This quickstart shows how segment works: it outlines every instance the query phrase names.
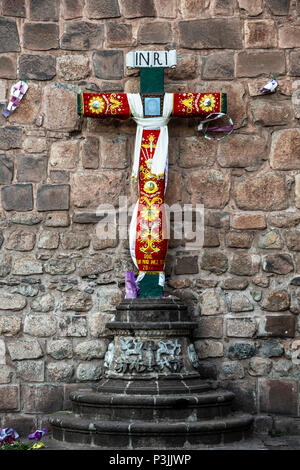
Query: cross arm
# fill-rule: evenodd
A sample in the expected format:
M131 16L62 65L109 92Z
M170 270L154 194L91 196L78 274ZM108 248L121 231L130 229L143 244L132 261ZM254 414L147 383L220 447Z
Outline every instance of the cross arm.
M77 108L79 116L84 116L97 118L114 117L118 119L125 119L129 118L131 114L129 105L126 93L89 93L85 92L77 95Z
M227 95L224 93L217 92L219 93L208 92L200 93L192 93L186 92L184 93L174 93L173 104L173 109L172 116L189 117L195 117L206 116L212 113L227 113Z

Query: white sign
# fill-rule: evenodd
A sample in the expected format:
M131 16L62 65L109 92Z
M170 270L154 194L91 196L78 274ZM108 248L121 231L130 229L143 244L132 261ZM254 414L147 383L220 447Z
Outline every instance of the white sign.
M151 67L175 67L177 63L177 59L176 50L172 50L170 51L134 51L127 53L126 58L126 66L130 68Z

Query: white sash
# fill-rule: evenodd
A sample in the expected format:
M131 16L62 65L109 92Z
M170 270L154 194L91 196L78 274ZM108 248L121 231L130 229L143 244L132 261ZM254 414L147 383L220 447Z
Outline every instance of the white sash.
M163 117L157 117L143 118L143 106L140 94L127 94L128 101L133 118L137 125L132 176L136 180L138 176L140 155L142 139L142 134L144 129L149 130L160 129L160 133L153 157L151 169L151 173L156 176L164 174L167 165L168 147L168 129L167 125L173 109L173 93L165 93L163 107Z

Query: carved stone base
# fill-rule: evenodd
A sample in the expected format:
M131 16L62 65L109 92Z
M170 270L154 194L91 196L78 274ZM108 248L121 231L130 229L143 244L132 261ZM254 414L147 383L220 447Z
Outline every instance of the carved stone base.
M71 442L79 442L106 448L160 448L165 449L196 446L200 444L218 444L230 440L241 440L251 431L252 416L231 412L231 405L235 394L225 390L213 389L202 380L198 372L199 362L192 339L192 333L197 324L191 321L186 308L180 301L171 299L144 299L125 300L117 307L115 321L107 324L114 337L105 356L105 376L93 390L84 390L71 394L73 415L56 415L50 419L55 439Z

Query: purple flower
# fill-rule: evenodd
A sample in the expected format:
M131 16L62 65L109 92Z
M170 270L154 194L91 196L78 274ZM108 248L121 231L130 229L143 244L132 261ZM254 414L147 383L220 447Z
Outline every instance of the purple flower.
M41 429L43 430L37 430L33 433L28 435L28 438L31 439L38 441L39 440L44 436L48 434L48 432L46 428Z
M4 443L10 443L12 442L19 437L19 434L12 428L0 428L0 445Z

